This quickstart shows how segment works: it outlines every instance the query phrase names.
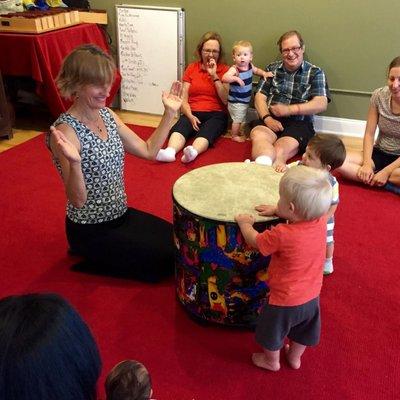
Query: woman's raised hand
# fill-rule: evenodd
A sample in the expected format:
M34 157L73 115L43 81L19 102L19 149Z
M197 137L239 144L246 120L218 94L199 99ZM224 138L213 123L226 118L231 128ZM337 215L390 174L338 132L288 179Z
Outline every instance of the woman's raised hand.
M217 63L214 58L210 58L207 62L206 64L206 68L207 72L210 76L214 78L214 77L218 77L217 74Z
M170 111L174 113L175 114L180 108L182 104L182 83L178 81L174 81L171 86L171 88L169 92L164 92L163 90L162 97L162 101L164 105L166 111Z
M50 131L54 138L57 146L62 155L71 163L81 163L81 157L79 153L77 148L68 140L62 132L55 127L51 125Z

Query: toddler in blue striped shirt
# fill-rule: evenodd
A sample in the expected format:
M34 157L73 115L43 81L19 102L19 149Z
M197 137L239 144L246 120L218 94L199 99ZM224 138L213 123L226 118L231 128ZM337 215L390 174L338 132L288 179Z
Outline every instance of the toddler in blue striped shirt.
M232 54L233 60L235 64L223 75L222 82L230 84L229 88L228 103L228 110L232 119L231 136L233 141L241 142L245 141L245 137L241 134L240 129L242 123L244 122L251 98L252 92L252 79L254 74L266 79L273 77L273 74L256 67L252 64L253 54L253 49L251 43L247 41L239 41L234 43Z

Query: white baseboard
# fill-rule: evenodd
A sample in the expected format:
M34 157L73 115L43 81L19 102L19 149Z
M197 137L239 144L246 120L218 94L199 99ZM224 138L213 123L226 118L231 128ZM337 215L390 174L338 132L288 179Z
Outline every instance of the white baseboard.
M335 134L343 136L349 136L363 138L366 124L366 121L360 120L349 119L332 117L324 116L314 116L314 126L316 132L325 133Z

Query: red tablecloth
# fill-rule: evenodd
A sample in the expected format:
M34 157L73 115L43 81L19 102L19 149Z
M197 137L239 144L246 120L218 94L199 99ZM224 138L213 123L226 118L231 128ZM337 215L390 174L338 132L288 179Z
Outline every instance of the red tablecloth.
M47 105L51 113L56 117L68 109L71 103L61 97L55 83L55 79L59 71L63 58L76 47L82 44L92 43L108 51L108 45L102 29L97 24L81 24L70 27L41 34L0 33L0 69L3 75L24 76L31 76L36 82L36 92ZM121 78L118 72L107 102L108 106L119 89Z

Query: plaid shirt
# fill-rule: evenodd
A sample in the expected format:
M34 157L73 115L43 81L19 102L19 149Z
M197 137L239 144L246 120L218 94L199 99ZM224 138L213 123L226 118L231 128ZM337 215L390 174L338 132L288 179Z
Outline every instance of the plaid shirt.
M256 89L256 93L259 92L267 96L267 100L268 106L279 103L286 104L295 104L304 103L316 96L325 96L330 103L330 94L324 71L318 67L306 61L303 62L299 69L294 72L290 72L285 69L281 60L267 65L266 70L274 73L274 77L266 81L261 79ZM289 117L290 119L301 120L312 120L312 116L293 115Z

